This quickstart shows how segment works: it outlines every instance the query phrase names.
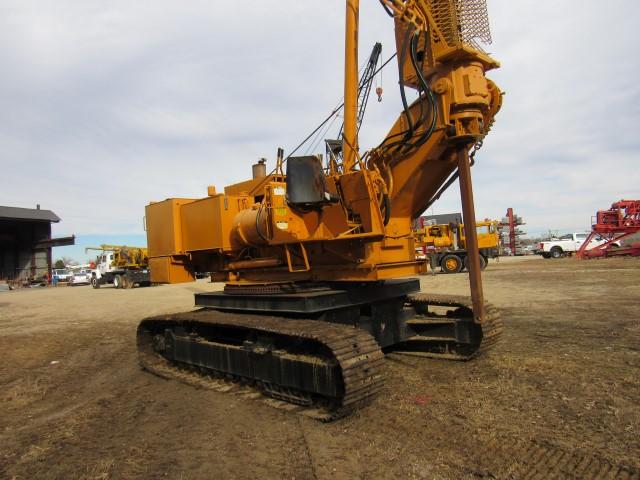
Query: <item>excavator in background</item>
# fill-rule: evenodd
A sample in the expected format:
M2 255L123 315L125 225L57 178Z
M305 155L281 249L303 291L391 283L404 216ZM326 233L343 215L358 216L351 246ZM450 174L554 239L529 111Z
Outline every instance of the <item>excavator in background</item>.
M416 242L417 249L421 251L424 258L429 260L430 267L434 271L438 265L444 273L458 273L468 267L469 259L466 247L466 241L464 224L436 224L426 225L415 230ZM498 230L500 222L493 220L476 221L477 242L480 255L480 269L485 270L490 258L495 258L499 256L500 239Z
M195 294L196 311L145 318L136 331L139 356L142 367L164 377L197 383L215 376L248 385L321 420L336 419L368 403L381 388L383 351L393 350L426 357L469 360L497 343L502 330L499 312L483 299L470 168L475 154L490 129L502 102L501 91L484 73L500 65L479 46L491 41L486 6L484 0L379 0L394 23L402 110L383 141L363 153L358 144L358 40L359 0L346 0L344 103L344 123L339 154L331 154L324 164L320 155L286 156L278 149L275 168L267 174L264 161L253 166L253 178L224 188L220 193L212 184L204 198L171 198L145 207L151 279L155 284L193 281L195 272L211 272L212 280L226 281L224 291ZM447 296L421 292L417 276L425 263L417 258L412 224L455 180L459 180L464 224L471 226L466 238L471 297ZM407 89L415 90L416 98L410 101Z

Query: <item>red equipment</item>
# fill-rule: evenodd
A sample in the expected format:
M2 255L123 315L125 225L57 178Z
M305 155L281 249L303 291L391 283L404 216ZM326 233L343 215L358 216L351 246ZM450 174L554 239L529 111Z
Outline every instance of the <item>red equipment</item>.
M640 231L640 200L622 200L613 204L609 210L598 211L594 220L592 217L592 232L581 246L576 255L580 258L590 258L627 255L640 256L640 243L632 243L631 245L619 248L614 244ZM606 241L602 244L587 251L588 245L595 236L603 237Z
M505 217L503 217L500 226L500 241L503 246L508 246L512 255L518 255L523 254L521 243L519 237L525 233L518 228L518 227L524 224L521 217L518 216L514 213L513 208L508 208ZM503 237L503 233L508 233L508 239Z
M515 234L516 222L514 216L513 209L508 207L506 215L508 219L509 235L509 245L512 255L516 255L516 232Z

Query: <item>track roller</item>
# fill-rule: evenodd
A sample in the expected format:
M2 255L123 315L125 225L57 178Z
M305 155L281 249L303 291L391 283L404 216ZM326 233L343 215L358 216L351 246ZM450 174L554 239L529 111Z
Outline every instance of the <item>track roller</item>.
M137 340L140 363L144 368L165 378L184 379L184 369L248 385L271 397L321 412L320 419L330 420L343 416L367 403L382 386L381 370L383 355L374 338L365 331L348 326L312 320L304 320L258 315L237 314L206 309L188 313L148 318L142 321L138 328Z

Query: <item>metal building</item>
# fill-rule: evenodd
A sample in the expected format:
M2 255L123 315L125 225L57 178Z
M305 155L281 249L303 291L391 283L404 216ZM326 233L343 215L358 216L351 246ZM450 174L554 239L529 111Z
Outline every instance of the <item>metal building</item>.
M61 220L56 214L49 210L42 210L39 205L34 209L0 206L0 280L24 280L40 278L47 272L51 276L52 260L52 247L71 245L75 244L75 236L53 239L51 235L51 223L56 223Z

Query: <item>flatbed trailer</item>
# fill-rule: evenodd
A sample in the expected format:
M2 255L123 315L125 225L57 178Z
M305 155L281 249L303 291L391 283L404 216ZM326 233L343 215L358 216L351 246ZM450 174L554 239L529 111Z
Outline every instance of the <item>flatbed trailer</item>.
M97 257L96 267L92 272L91 284L93 288L100 288L102 285L111 284L116 288L132 288L135 286L149 286L151 283L151 271L150 273L147 249L143 247L134 247L115 245L106 245L104 244L99 247L87 247L84 251L93 250L98 250L102 253Z
M91 284L93 288L100 288L102 285L111 284L116 288L132 288L135 286L147 286L151 285L150 274L150 269L127 269L125 270L121 270L106 272L98 276L94 271L92 274Z

